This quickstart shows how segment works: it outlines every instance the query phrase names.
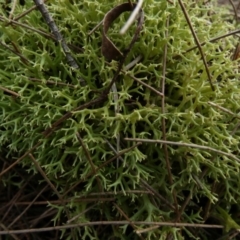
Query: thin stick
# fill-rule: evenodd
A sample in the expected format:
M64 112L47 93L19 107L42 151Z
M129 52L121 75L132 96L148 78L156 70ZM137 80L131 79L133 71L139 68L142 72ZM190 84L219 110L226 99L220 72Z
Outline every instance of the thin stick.
M83 140L78 132L76 134L77 138L79 141L82 147L88 161L89 162L92 169L92 173L93 172L95 176L97 181L99 193L100 192L104 191L103 190L101 184L101 182L98 175L97 176L97 172L92 160L92 159L88 150L86 146L83 141Z
M239 41L236 45L236 46L231 59L233 61L238 59L240 55L240 45Z
M138 2L132 13L127 21L120 31L120 34L125 34L126 32L133 23L137 16L142 6L143 2L143 0L138 0Z
M44 136L46 138L52 134L56 129L56 127L64 121L71 117L72 117L73 113L74 112L70 111L68 112L55 122L53 123L51 127L48 128L42 133ZM1 172L0 173L0 177L2 176L16 165L30 153L42 144L41 140L38 141L32 148L27 151L19 158L12 164L7 168ZM106 95L101 95L100 97L89 102L79 106L72 111L76 111L81 110L93 105L102 101L106 98Z
M239 10L240 8L240 1L237 7L237 10Z
M157 191L153 188L145 181L141 179L140 178L140 183L147 189L153 193L156 197L162 201L171 209L175 211L176 211L174 206Z
M159 224L158 227L162 226L166 226L180 227L186 227L203 228L224 228L224 226L223 225L219 225L203 224L199 224L183 223L169 223L169 224L168 226L166 222L166 225L165 224L164 222L163 224ZM137 230L136 233L141 234L147 232L148 232L153 229L154 229L158 228L155 226L153 227L152 227L145 229L141 230Z
M9 14L9 19L12 19L13 14L15 10L17 2L17 0L13 0L12 6L11 10Z
M127 65L124 67L124 70L127 71L131 68L133 67L142 59L142 55L140 55L137 57Z
M65 114L52 124L52 126L46 129L42 134L45 136L50 136L61 123L66 120L72 117L74 113L75 112L81 110L82 110L95 104L99 103L103 101L107 98L107 95L103 94L97 98L89 101L89 102L83 104L77 107L71 111L70 111Z
M240 119L240 116L239 115L232 112L230 110L218 105L214 103L209 101L208 104L217 108L235 117Z
M127 190L125 191L118 191L106 192L94 193L90 193L86 195L85 194L83 195L84 197L89 196L87 197L92 196L100 196L111 195L128 194L149 194L153 195L152 192L144 190Z
M45 190L47 189L48 185L46 185L37 195L29 205L22 211L20 215L19 215L12 221L10 225L8 225L8 229L9 228L14 225L14 223L18 221L25 213L32 205Z
M140 16L138 21L138 25L134 35L128 47L124 52L124 53L118 65L118 67L108 87L104 90L103 94L108 94L110 91L113 85L119 78L120 73L123 68L123 65L126 59L134 44L136 42L142 28L142 27L144 20L144 13L142 12Z
M232 0L229 0L229 1L232 6L235 16L235 17L236 22L238 18L238 14L237 9L235 5Z
M231 135L234 135L240 126L240 122L238 122L235 126L231 133Z
M19 94L4 87L0 86L0 89L3 90L3 91L8 93L16 97L20 97L20 95Z
M137 138L126 138L123 140L130 141L138 142L153 143L175 145L179 146L183 146L188 147L201 149L218 153L219 154L221 154L231 158L239 162L240 162L240 159L233 155L233 154L221 151L222 150L217 150L217 149L206 146L199 145L195 144L184 143L180 142L167 141L161 140L141 139Z
M18 52L13 50L5 44L4 43L0 41L0 45L1 45L16 55L19 56L22 61L22 62L26 64L27 63L29 63L29 60L22 55Z
M22 193L25 188L29 183L33 177L33 174L27 181L25 180L23 185L19 190L12 198L8 203L2 204L1 204L2 206L0 210L0 212L5 212L4 213L4 216L3 213L1 213L1 222L4 222L5 218L10 215L9 214L9 213L14 206L16 206L15 204L16 202L20 197ZM7 210L8 205L9 207Z
M105 166L112 162L113 161L120 156L130 151L139 145L141 143L139 143L127 149L122 150L121 152L105 162L96 169L96 173L97 172ZM69 193L71 191L77 186L81 183L85 181L86 179L94 174L93 170L92 172L91 172L85 176L86 177L80 180L64 193L63 196L67 195L67 193Z
M214 87L212 82L211 77L207 63L206 59L203 52L201 45L195 32L191 23L191 21L186 10L184 5L182 1L183 0L178 0L178 1L185 16L187 22L191 31L195 41L197 45L203 61L208 78L210 84L213 91L214 91Z
M209 42L211 43L226 37L234 35L238 33L240 33L240 29L236 30L235 30L220 36L213 38L208 41L206 41L199 44L202 46L203 46L207 43ZM186 51L185 53L189 52L199 47L197 46L195 46L191 48Z
M67 61L69 65L70 66L75 69L79 69L79 67L77 63L73 57L72 58L71 52L68 46L60 32L52 17L51 16L48 11L44 4L44 1L42 0L34 0L35 3L42 15L52 32L55 37L60 44L65 54ZM84 79L80 78L79 80L82 85L86 85L86 83Z
M46 81L36 78L28 78L28 80L35 82L37 82L48 85L62 86L66 86L66 87L74 89L78 87L78 86L67 83L60 82L56 82L51 80L44 80Z
M2 223L0 223L0 227L4 229L5 231L9 231L6 226ZM10 234L13 239L16 240L20 240L16 235L12 234Z
M74 228L90 226L109 225L128 225L130 221L95 221L93 222L87 222L83 223L66 225L42 228L27 229L17 230L10 230L0 231L0 235L15 234L31 233L38 232L45 232L54 230L58 230ZM137 221L132 221L133 224L138 225L149 225L162 226L183 227L207 228L215 228L222 229L225 227L222 225L201 224L187 223L182 223L162 222L157 222ZM137 233L141 233L145 231L146 230L138 230Z
M114 107L115 115L116 116L118 115L120 110L119 101L118 93L115 81L114 84L112 86L111 91L113 94ZM120 148L120 134L118 133L116 137L116 144L117 152L118 154L121 149ZM119 158L117 158L116 165L117 170L119 167ZM118 178L118 174L116 174L116 179Z
M67 221L68 224L74 221L87 212L99 204L97 203L94 204L83 211L79 214L78 214L72 218Z
M36 225L37 225L40 220L51 216L52 217L55 213L56 215L58 211L59 210L50 208L48 209L39 216L36 218L30 221L31 225L29 227L30 229Z
M73 199L69 199L61 201L62 200L57 200L37 201L32 204L33 205L41 205L56 204L61 205L72 202L73 203L83 202L87 202L106 201L113 201L116 199L114 198L101 198L97 197L99 198L87 198ZM14 205L17 206L21 206L28 205L32 202L27 201L23 201L25 202L15 202ZM2 202L0 203L2 204L6 204L8 203Z
M52 190L53 190L60 200L62 200L61 194L60 194L52 183L46 175L42 169L40 165L36 160L32 154L30 153L29 152L29 156L32 161L33 162L35 166L38 171L42 176L48 184Z
M165 88L166 72L167 52L168 48L167 47L167 42L164 47L163 59L162 76L161 87L161 91L163 94L164 95L161 100L161 105L162 113L164 116L165 112ZM168 178L171 186L172 184L173 186L173 181L171 169L171 165L169 160L169 156L167 144L164 144L164 152L166 165L168 174ZM180 219L179 211L178 207L178 203L176 195L176 191L174 187L173 192L173 196L176 214L177 216L177 220L175 221L179 221ZM166 141L167 140L166 133L166 123L165 118L162 118L162 139ZM166 40L168 38L169 18L169 16L166 21L166 27L165 36Z
M25 154L24 154L13 163L7 168L1 172L0 173L0 177L2 176L16 165L30 153L34 150L39 146L40 146L41 142L39 140L39 142L32 147L32 148L25 152Z
M36 9L37 7L38 6L34 6L32 7L19 15L14 18L13 19L15 21L16 21L30 13L32 11ZM10 21L4 26L7 26L11 24L12 19L9 19ZM47 1L47 0L43 0L45 4Z
M14 20L11 20L11 24L18 26L20 26L30 30L34 32L36 32L48 38L53 38L51 39L56 40L56 38L51 34L49 34L41 30L36 29L29 26L25 24L18 22ZM0 17L0 21L5 22L6 22L6 19L1 16Z
M94 32L102 25L103 21L102 19L88 34L89 36Z
M237 238L233 238L240 233L240 230L236 229L233 229L228 232L224 234L219 238L215 239L218 240L227 240L225 239L230 240L235 239Z
M149 89L154 92L161 97L165 96L163 94L163 93L160 92L151 86L142 81L138 79L134 76L128 73L125 68L121 70L121 72L133 79L135 81L139 83ZM111 65L107 63L109 66Z
M154 195L164 202L165 202L166 205L171 209L175 210L175 207L170 204L172 203L170 203L160 194L154 189L145 181L142 179L140 179L140 182L143 187L148 190ZM116 155L117 154L116 149L111 145L109 141L105 140L110 147L113 151ZM118 158L122 161L124 161L124 159L122 157ZM129 165L127 164L126 164L127 166Z
M194 190L195 188L196 190L196 184L193 188L193 190L191 191L190 192L185 200L182 205L180 209L180 215L182 215L185 209L189 203L192 198L192 196L191 192L193 192ZM206 167L203 172L201 174L200 179L204 179L203 178L206 174L208 170Z
M164 94L160 92L151 86L140 80L133 76L122 70L123 74L124 73L135 81L139 83L149 89L154 92L161 97L165 96L163 95Z
M137 229L137 227L133 224L131 220L121 208L115 203L113 203L113 204L122 216L128 221L130 226L136 231ZM142 236L139 234L138 234L141 240L144 240Z

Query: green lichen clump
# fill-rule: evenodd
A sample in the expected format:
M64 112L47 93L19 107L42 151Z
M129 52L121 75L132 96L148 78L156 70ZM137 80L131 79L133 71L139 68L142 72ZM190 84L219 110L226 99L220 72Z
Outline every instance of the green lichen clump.
M43 36L38 32L16 25L6 26L3 22L0 27L1 41L12 49L18 50L23 58L1 45L0 58L0 86L19 94L18 98L1 90L0 99L1 115L0 142L1 152L6 158L16 160L40 141L39 145L32 153L50 181L64 198L72 200L64 205L50 204L58 210L54 219L55 223L66 224L66 211L71 218L84 211L74 222L126 220L117 208L116 204L133 221L175 222L177 212L169 207L155 195L148 193L139 194L130 191L137 190L146 191L141 181L145 181L174 207L174 191L180 210L190 193L191 199L184 210L179 221L190 223L201 223L205 221L205 209L209 203L216 204L221 199L221 206L227 208L240 203L240 162L238 162L240 134L238 128L238 112L240 108L240 85L237 61L232 61L231 56L236 42L232 36L211 42L209 40L235 29L234 25L224 21L217 7L199 0L197 4L189 0L184 2L192 24L200 41L207 43L202 47L211 74L215 92L211 88L199 50L185 52L196 45L183 13L177 1L171 4L166 1L148 0L144 1L145 22L140 37L131 50L126 60L125 65L141 54L143 59L126 73L122 73L116 85L119 97L117 104L111 92L105 101L80 110L73 111L73 115L56 128L50 136L44 137L43 132L69 111L99 97L101 93L109 84L116 70L117 62L107 63L101 53L101 30L97 30L88 37L88 34L103 18L110 9L123 2L118 0L114 1L92 0L76 1L58 0L47 4L48 9L67 43L75 48L71 52L79 65L79 70L73 69L68 65L60 45L48 36ZM139 239L138 235L127 224L119 227L109 225L106 231L98 231L97 226L76 228L71 232L63 233L65 239L92 239ZM121 155L118 168L115 160L103 166L110 159L116 155L113 149L117 149L117 137L120 137L120 152L132 147L136 143L124 140L126 137L158 140L163 139L163 119L165 119L166 140L201 145L227 153L223 154L203 149L171 145L167 146L168 157L162 144L144 143ZM146 239L165 239L168 233L173 233L178 240L188 235L193 237L195 232L185 228L181 231L173 227L159 227L142 235ZM114 43L121 49L128 46L132 38L133 30L122 36L118 33L129 14L125 14L113 26L109 34ZM48 27L42 18L39 11L32 11L19 21L38 30L48 31ZM85 212L93 203L74 201L78 198L101 192L115 192L114 202L101 200L101 196L96 197L97 205ZM164 50L167 45L165 92L164 110L162 104L162 97L134 80L131 75L161 92L162 88L164 57ZM19 163L33 174L39 172L27 154ZM32 1L27 1L26 5L17 7L14 14L19 14L31 7ZM171 165L172 185L169 177L166 162L166 157ZM77 75L86 80L86 86L81 86ZM82 183L65 194L73 186L82 179ZM102 167L94 174L89 158L96 169ZM116 103L121 110L115 114ZM145 228L150 226L142 224L136 227ZM6 12L1 9L1 15L7 17ZM230 110L233 114L218 108L220 107ZM204 232L199 231L202 240ZM81 136L82 142L78 139L77 134Z

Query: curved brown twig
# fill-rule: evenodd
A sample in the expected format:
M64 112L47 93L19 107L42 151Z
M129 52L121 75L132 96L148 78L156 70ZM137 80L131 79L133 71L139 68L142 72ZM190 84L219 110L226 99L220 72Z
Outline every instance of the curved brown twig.
M124 12L128 11L132 11L132 6L128 3L124 3L122 4L117 6L112 9L108 12L106 14L103 20L103 29L102 48L101 46L103 56L109 61L114 60L119 60L122 56L123 58L123 53L116 47L112 41L108 38L107 33L112 23ZM136 41L142 27L144 15L142 8L140 11L140 16L138 20L138 24L133 38L134 42ZM136 7L136 4L133 4L134 7Z

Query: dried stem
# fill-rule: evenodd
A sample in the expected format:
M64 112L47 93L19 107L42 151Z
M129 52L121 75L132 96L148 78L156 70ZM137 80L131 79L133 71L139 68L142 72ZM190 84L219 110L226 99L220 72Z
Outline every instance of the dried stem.
M221 151L222 150L217 150L217 149L206 146L199 145L197 144L193 144L178 142L167 141L161 140L142 139L136 138L126 138L123 140L130 141L141 142L150 143L154 143L165 144L181 146L195 148L201 149L214 152L220 154L224 155L233 159L239 162L240 162L240 159L233 155L233 154Z
M36 9L37 7L38 6L34 6L32 7L19 15L12 19L8 19L10 20L6 25L6 26L10 25L12 20L17 21L28 14L32 11ZM49 0L43 0L44 4L45 3Z
M226 113L231 115L235 117L240 119L240 116L239 115L234 113L228 109L225 108L214 103L209 101L209 103L208 101L209 105L213 106L223 111L223 112L227 112Z
M13 0L12 3L11 11L10 11L9 15L9 19L12 19L13 15L14 12L17 4L17 0Z
M32 161L33 162L35 166L38 171L42 176L48 184L52 190L53 190L60 200L62 200L61 194L59 193L55 187L51 182L44 172L39 164L31 153L29 153L29 156Z
M0 223L0 227L6 231L9 231L7 227L2 223ZM14 234L10 234L13 239L16 240L21 240Z
M142 179L140 179L140 182L143 187L148 190L152 193L162 201L171 209L175 210L174 206L170 205L172 204L168 202L165 198L150 186L147 182ZM106 140L106 141L115 154L117 155L116 149ZM118 158L123 162L125 160L121 157ZM127 163L126 165L128 165Z
M22 55L18 52L13 50L5 44L4 43L0 41L0 45L7 49L16 55L19 56L23 63L25 64L29 63L29 60Z
M238 14L237 9L235 5L232 0L229 0L229 1L232 6L234 13L236 22L238 19Z
M104 93L107 94L109 93L114 83L118 80L120 73L123 68L123 65L126 59L134 44L137 40L139 36L140 32L141 31L144 20L144 13L142 12L139 18L138 26L132 39L127 49L125 50L123 55L118 65L118 69L117 70L108 87L105 89Z
M184 5L182 1L183 0L178 0L179 3L186 19L193 36L198 48L202 58L206 71L207 75L208 75L208 79L212 89L214 92L214 87L212 81L209 69L207 64L206 59L203 52L201 45L195 32L191 23L191 21L186 10Z
M92 169L92 171L94 174L96 178L98 186L99 192L102 192L103 191L100 179L99 178L97 175L97 172L92 160L89 152L81 137L79 133L76 133L77 138L79 141L82 147L84 152L85 152L86 157L89 162Z
M115 203L113 203L113 204L122 216L128 221L130 226L136 231L137 230L137 226L136 228L135 224L133 224L131 220L121 208ZM144 240L142 236L139 234L138 234L141 240Z
M88 34L89 36L94 32L103 24L103 20L101 20Z
M113 201L116 199L114 198L103 198L97 197L99 198L89 198L71 199L63 199L62 201L60 200L38 201L35 202L31 205L43 205L54 204L63 205L67 203L74 202L74 203L81 202L87 202L104 201ZM19 206L29 205L32 202L27 201L23 201L21 202L15 202L14 205ZM8 204L6 203L2 202L4 203L2 204Z
M160 92L151 86L144 82L132 75L127 72L126 67L120 71L127 76L128 76L134 80L135 81L149 89L154 92L161 97L165 96L163 95L164 94Z
M40 197L42 193L47 189L48 185L46 185L37 195L29 205L22 211L20 215L15 218L9 226L8 224L8 228L9 228L14 225L14 223L18 221L25 213L32 205L39 197L39 195Z
M24 154L13 163L7 168L0 173L0 177L1 177L7 172L13 168L15 166L22 160L27 156L39 146L41 145L41 142L37 142L39 143L35 144L32 148L25 152L25 154Z
M72 117L73 113L73 112L77 111L82 110L89 107L104 101L107 97L107 95L103 94L101 96L95 99L81 105L71 111L70 111L65 114L55 122L53 123L51 127L46 129L43 133L43 135L48 136L50 136L60 124L71 117Z
M92 209L99 204L97 203L96 203L91 206L87 208L83 211L72 218L67 221L68 224L76 220L84 214L88 212L88 211Z
M3 91L8 93L14 96L15 97L20 97L20 95L19 94L4 87L0 86L0 89L3 90Z
M104 167L122 155L130 151L139 145L140 144L137 144L127 149L122 150L121 152L110 159L108 160L97 168L96 171L97 172ZM93 170L92 172L91 172L85 176L85 178L80 180L64 193L63 196L67 195L70 191L71 191L77 186L81 183L85 181L88 178L94 174Z
M61 82L57 82L49 80L43 80L36 78L28 78L30 81L37 82L48 85L64 86L68 87L69 88L75 89L77 87L79 86L75 86L71 84Z
M73 115L73 112L71 111L69 112L68 112L59 119L54 123L53 122L52 127L46 129L43 133L43 134L45 137L46 138L50 136L56 129L61 123L69 118ZM16 165L23 159L27 156L34 150L42 144L42 143L41 139L39 142L35 144L32 148L27 151L19 158L12 164L7 168L0 173L0 177L2 176ZM94 104L98 103L104 100L106 97L105 95L101 95L100 97L82 105L81 105L73 110L74 111L82 110L83 109L93 105Z
M35 3L42 15L52 32L55 37L60 44L65 54L68 64L74 69L79 69L79 67L77 63L73 57L72 58L71 52L67 44L61 34L58 28L53 19L49 13L47 9L44 4L44 1L42 0L34 0ZM84 79L80 78L79 80L80 80L81 85L86 85L86 83Z
M126 32L133 23L139 13L143 3L143 0L138 0L136 7L135 7L126 23L125 24L120 31L120 34L125 34ZM131 2L130 4L133 9L133 6Z
M71 224L67 225L50 227L42 228L28 229L16 230L12 230L0 231L0 235L15 234L31 233L38 232L45 232L54 230L58 230L74 228L90 226L103 225L128 225L130 221L96 221L94 222L88 222L76 224ZM201 224L187 223L182 223L162 222L157 222L137 221L132 221L133 224L138 225L149 225L162 226L183 227L205 228L213 228L222 229L225 227L222 225ZM136 232L139 234L145 232L145 230L137 230Z
M162 76L161 92L162 92L164 96L163 96L161 100L161 106L163 116L165 113L165 88L166 72L167 52L167 42L164 47L163 59ZM165 160L168 173L168 177L169 179L170 185L173 185L173 181L171 169L171 165L169 159L169 155L168 151L167 144L163 144L164 150ZM176 214L177 216L177 218L178 222L180 218L179 214L177 197L176 196L176 192L174 188L173 190L173 196ZM162 119L162 136L163 140L167 141L166 132L166 124L164 116ZM168 16L166 23L166 27L165 36L166 40L168 38L169 18Z
M52 38L52 39L56 40L54 36L51 34L44 32L44 31L33 28L25 24L18 22L14 20L11 20L11 24L15 25L16 26L20 26L30 30L34 32L36 32L48 38ZM5 22L6 22L6 19L4 17L0 16L0 21Z

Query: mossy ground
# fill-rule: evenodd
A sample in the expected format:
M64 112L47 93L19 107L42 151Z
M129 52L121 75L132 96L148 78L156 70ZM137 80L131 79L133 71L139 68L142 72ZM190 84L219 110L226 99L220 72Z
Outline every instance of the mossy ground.
M75 111L76 108L98 98L111 81L116 71L117 62L107 64L101 53L101 30L97 30L89 36L89 32L101 21L107 12L122 1L96 1L92 0L76 1L59 0L46 3L48 10L70 48L79 66L78 71L68 65L61 46L51 38L50 30L38 11L32 11L17 21L25 25L13 24L6 26L9 11L2 6L1 12L0 85L0 106L1 184L1 221L8 230L36 228L65 225L68 220L76 216L72 223L84 223L98 221L109 221L108 225L76 227L65 230L48 232L50 240L57 234L65 239L164 239L171 234L177 239L216 239L221 236L222 230L187 227L179 228L167 226L147 231L140 236L133 230L149 228L148 222L176 222L198 224L225 224L216 212L215 206L221 206L238 223L240 196L239 124L240 88L238 60L231 60L238 39L234 35L215 41L209 41L237 28L237 22L223 21L224 10L220 10L215 3L197 2L188 0L184 3L192 25L201 43L206 42L202 47L215 91L212 90L198 47L188 52L196 44L178 2L146 0L143 7L145 15L144 26L140 37L131 50L124 64L126 65L141 54L142 60L126 73L122 72L116 84L119 100L114 99L112 91L104 100ZM122 36L117 33L127 19L127 15L116 22L108 35L120 49L126 48L131 41L133 30ZM139 145L124 138L133 138L174 141L179 145L144 143ZM34 5L30 0L23 5L17 5L13 16L17 16ZM145 221L146 224L132 224L112 225L110 221L130 221ZM55 128L48 129L70 110L73 114ZM137 78L160 92L165 89L163 97L137 81L133 77ZM116 152L118 147L122 154L117 165ZM8 171L4 171L18 159L19 163ZM32 233L30 237L36 239L43 235ZM79 76L86 81L86 86L81 86ZM15 222L14 218L26 210ZM196 144L187 146L180 143ZM118 136L121 142L117 147ZM115 112L116 104L120 110ZM202 150L198 146L206 146ZM5 216L6 208L9 214Z

